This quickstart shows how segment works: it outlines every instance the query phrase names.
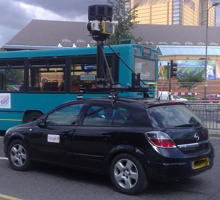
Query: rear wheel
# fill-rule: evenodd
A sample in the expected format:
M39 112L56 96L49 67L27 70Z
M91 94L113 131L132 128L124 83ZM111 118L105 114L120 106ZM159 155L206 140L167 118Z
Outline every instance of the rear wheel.
M8 156L9 162L12 168L16 170L21 171L27 170L29 169L31 165L30 160L29 153L27 148L23 141L19 140L15 140L9 145L9 149Z
M31 122L39 118L42 114L39 112L32 112L30 113L25 117L24 122L25 123Z
M141 164L138 159L133 156L129 154L124 153L116 156L111 163L110 172L111 179L113 184L119 192L132 195L141 193L142 192L146 189L149 184L144 170Z

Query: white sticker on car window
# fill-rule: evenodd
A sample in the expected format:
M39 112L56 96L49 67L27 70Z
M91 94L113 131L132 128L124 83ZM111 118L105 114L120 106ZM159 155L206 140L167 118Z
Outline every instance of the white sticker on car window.
M60 143L60 136L58 135L54 135L48 134L47 138L47 142L56 143Z

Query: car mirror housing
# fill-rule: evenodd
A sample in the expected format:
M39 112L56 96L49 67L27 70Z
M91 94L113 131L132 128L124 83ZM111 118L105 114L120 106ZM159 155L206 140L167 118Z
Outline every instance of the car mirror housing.
M44 128L46 127L45 119L40 119L38 122L38 126Z

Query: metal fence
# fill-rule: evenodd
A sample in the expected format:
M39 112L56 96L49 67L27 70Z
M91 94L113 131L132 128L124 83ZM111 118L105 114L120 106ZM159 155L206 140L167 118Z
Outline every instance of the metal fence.
M220 106L219 102L214 102L214 104L212 100L212 102L206 101L205 104L203 100L203 102L188 101L190 102L186 102L186 104L191 111L196 114L209 129L220 130Z
M163 80L163 82L160 80L157 86L157 91L164 91L181 92L185 93L190 92L197 93L197 95L196 96L192 96L192 99L200 99L204 97L204 92L206 87L206 95L215 94L220 94L220 88L219 90L220 80L213 80L213 81L206 84L204 82L198 83L181 83L174 81L170 82L167 80ZM183 87L180 87L181 86Z

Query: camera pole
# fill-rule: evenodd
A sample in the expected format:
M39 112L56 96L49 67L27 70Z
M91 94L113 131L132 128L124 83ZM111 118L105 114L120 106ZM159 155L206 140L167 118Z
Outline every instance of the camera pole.
M106 80L107 82L106 77L104 71L104 62L102 54L103 48L103 41L97 41L97 54L96 58L97 62L96 60L97 64L97 81L98 85L102 85L106 86Z
M89 35L91 35L93 39L93 40L97 41L97 54L96 58L97 66L97 82L99 87L105 87L107 86L107 82L106 73L104 66L104 60L107 67L106 70L108 70L111 81L112 86L114 83L104 51L104 41L108 39L114 32L114 26L112 22L111 24L112 18L112 6L106 5L93 5L88 7L88 19L89 21L87 25L87 30L89 31Z

